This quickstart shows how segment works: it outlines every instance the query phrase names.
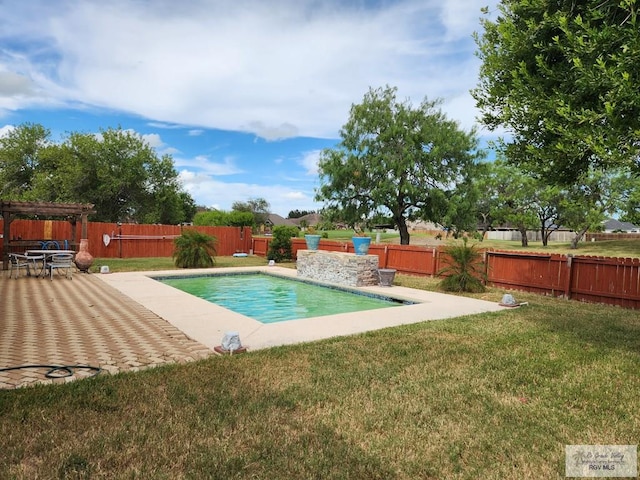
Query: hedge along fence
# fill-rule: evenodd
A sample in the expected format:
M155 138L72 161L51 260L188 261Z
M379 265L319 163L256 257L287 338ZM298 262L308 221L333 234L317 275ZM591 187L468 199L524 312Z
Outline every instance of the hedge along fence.
M88 222L89 251L94 257L112 258L171 257L174 250L173 240L180 235L183 229L195 229L217 238L216 248L217 255L226 256L239 252L248 253L251 247L251 228L233 227L200 227L165 225L149 225ZM22 252L30 248L41 248L42 241L56 242L60 248L78 249L70 243L72 225L69 221L15 219L11 225L11 239L0 238L0 248L8 240L12 252ZM78 222L75 238L79 240L81 236L81 226ZM0 232L3 223L0 219Z
M487 283L497 287L562 297L593 303L602 303L635 309L640 308L640 258L632 258L579 256L508 251L484 250L484 254ZM437 276L439 271L447 265L445 247L430 247L372 244L368 253L379 257L379 268L394 269L401 273L417 275ZM353 253L353 247L350 242L340 242L321 239L319 250L349 252ZM253 250L256 255L267 256L269 238L253 238ZM306 249L305 239L293 238L292 242L294 257L299 249Z

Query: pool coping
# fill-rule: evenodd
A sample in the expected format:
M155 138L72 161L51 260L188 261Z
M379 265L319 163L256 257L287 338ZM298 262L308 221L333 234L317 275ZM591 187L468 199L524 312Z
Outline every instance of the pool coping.
M380 309L264 324L251 318L234 312L155 280L151 277L165 277L219 274L256 271L296 279L297 270L275 266L260 267L236 267L222 268L113 273L96 275L103 281L173 325L188 336L211 349L220 345L223 335L229 331L239 332L243 346L253 350L355 334L389 327L502 310L506 308L496 303L459 296L413 289L398 286L386 287L377 286L361 287L332 286L410 301L415 304Z

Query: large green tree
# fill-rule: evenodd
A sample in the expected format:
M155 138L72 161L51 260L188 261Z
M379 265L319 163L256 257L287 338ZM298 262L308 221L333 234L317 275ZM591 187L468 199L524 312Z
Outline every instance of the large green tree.
M482 218L490 220L490 226L495 227L504 224L515 228L520 232L523 246L528 246L526 235L529 230L540 230L543 244L547 246L551 233L561 227L565 227L577 232L571 244L574 249L586 232L597 228L608 214L612 214L619 210L623 197L623 188L628 185L627 177L620 172L605 172L601 170L591 169L580 177L579 181L569 187L560 187L532 177L519 168L502 159L486 164L486 169L483 175L476 178L477 188L482 190Z
M0 199L33 200L31 193L34 186L44 152L51 147L50 131L41 125L27 123L9 131L5 136L0 137Z
M461 130L456 122L450 120L437 108L438 102L425 100L415 108L408 100L400 101L396 98L397 88L388 87L371 89L365 94L362 103L352 105L348 121L340 131L341 140L337 147L323 150L319 162L321 185L316 193L316 200L325 202L325 212L337 212L341 219L354 226L365 225L378 215L391 216L399 231L402 245L410 243L407 221L418 218L438 222L449 212L448 202L461 199L481 153L478 149L475 131L467 132ZM451 218L461 218L453 213Z
M496 20L482 19L484 32L476 37L481 64L479 86L472 92L482 113L482 121L491 129L504 128L507 132L505 144L506 157L555 182L574 184L591 167L601 168L622 167L636 174L640 173L640 30L637 0L502 0Z
M503 159L499 159L494 162L485 165L486 169L483 176L478 176L475 180L483 190L485 200L485 216L490 219L494 227L504 225L517 229L521 236L521 243L523 247L528 246L527 232L538 228L539 222L532 200L538 187L536 181L516 167L507 163Z
M265 223L270 212L270 203L265 199L260 197L258 198L251 198L245 202L241 201L235 201L232 205L232 212L248 212L252 214L255 226L261 225Z
M91 218L97 221L122 221L133 220L138 222L175 224L191 220L196 210L195 202L182 187L170 156L158 157L155 151L138 134L118 128L102 130L98 135L86 133L71 133L61 142L53 142L49 131L39 124L22 124L0 139L0 192L3 199L41 201L94 203L97 213Z
M633 223L640 226L640 176L632 177L627 177L619 176L615 179L614 184L615 188L620 192L621 199L620 210L620 220Z
M606 172L593 168L583 174L578 182L566 190L561 201L561 217L563 225L574 231L575 235L571 242L571 246L574 250L586 232L598 228L607 216L617 212L621 205L623 196L622 185L627 176L618 172Z

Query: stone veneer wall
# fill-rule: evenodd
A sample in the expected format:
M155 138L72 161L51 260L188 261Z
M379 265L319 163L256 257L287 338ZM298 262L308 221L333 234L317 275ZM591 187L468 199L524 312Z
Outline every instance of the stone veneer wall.
M349 286L370 286L379 284L378 270L379 260L378 255L357 255L351 253L324 251L297 250L297 277Z

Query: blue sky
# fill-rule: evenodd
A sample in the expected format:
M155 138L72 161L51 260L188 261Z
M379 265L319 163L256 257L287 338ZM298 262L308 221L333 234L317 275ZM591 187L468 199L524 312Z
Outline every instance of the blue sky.
M477 113L470 91L476 84L479 65L472 34L479 29L480 8L487 5L494 14L498 0L269 0L74 0L0 1L0 136L23 122L39 123L50 129L55 139L74 131L86 133L117 126L137 132L161 155L171 154L184 186L199 204L229 210L233 202L265 197L273 212L286 216L290 210L317 210L323 206L312 201L319 182L316 165L320 150L336 145L340 127L347 121L350 105L361 101L369 87L397 86L399 97L418 103L425 98L443 100L442 110L467 130L474 126ZM479 130L483 139L489 138L489 132Z

